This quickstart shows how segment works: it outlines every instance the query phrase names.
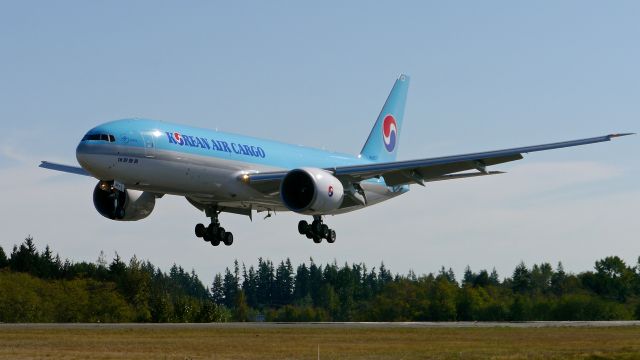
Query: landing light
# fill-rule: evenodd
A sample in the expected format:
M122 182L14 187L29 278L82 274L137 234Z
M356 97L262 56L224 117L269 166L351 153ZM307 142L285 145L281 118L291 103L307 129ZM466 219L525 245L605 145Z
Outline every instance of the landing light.
M99 188L103 191L107 191L111 189L111 185L106 181L101 181L99 185Z
M249 183L250 177L248 174L244 174L240 176L240 181L242 181L244 183Z

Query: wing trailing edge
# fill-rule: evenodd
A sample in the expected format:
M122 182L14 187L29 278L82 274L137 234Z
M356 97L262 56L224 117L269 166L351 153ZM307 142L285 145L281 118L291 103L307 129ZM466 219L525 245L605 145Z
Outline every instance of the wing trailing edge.
M592 144L609 141L615 138L635 134L633 133L616 133L607 135L589 138L507 149L457 155L402 161L362 164L325 169L344 182L356 182L376 177L382 177L387 185L393 186L416 183L421 185L425 182L445 180L476 176L498 174L502 172L487 171L485 167L522 159L524 154L541 151ZM243 175L240 180L260 191L277 192L282 179L288 171L276 171ZM460 172L474 169L479 172L467 173Z

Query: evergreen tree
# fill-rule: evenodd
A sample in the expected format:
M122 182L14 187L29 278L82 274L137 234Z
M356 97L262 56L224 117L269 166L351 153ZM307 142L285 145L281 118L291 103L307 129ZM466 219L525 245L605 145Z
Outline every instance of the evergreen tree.
M489 276L489 284L494 286L498 286L500 283L499 276L497 271L494 266L491 273Z
M236 296L238 292L238 284L234 275L227 267L225 273L223 280L224 305L229 308L233 308L234 304L235 304Z
M393 279L393 278L390 271L385 268L384 262L381 262L380 268L378 272L378 276L379 288L383 288L385 284L390 283Z
M274 271L272 262L270 260L266 260L266 261L259 257L258 262L257 276L256 295L256 300L258 304L258 307L269 307L272 303L272 299L274 283Z
M25 240L19 247L15 246L13 247L13 251L9 260L9 265L13 271L24 272L30 272L37 276L36 265L38 261L38 256L35 245L33 241L33 238L29 235Z
M464 270L462 282L462 286L473 286L475 278L474 274L471 270L469 265L467 265Z
M534 264L531 271L531 285L533 290L539 293L546 293L550 290L551 286L551 281L553 274L553 269L549 263L543 263L539 265Z
M378 294L380 287L378 286L379 282L378 275L376 272L375 267L373 267L370 272L366 275L364 283L365 291L370 296L372 296Z
M528 292L531 288L531 274L524 263L525 262L520 262L515 269L513 274L512 281L512 291L519 293L523 293Z
M289 259L287 258L287 263L281 261L276 270L273 293L273 303L278 306L286 305L291 303L292 299L293 291L293 273L292 266Z
M212 284L211 293L212 300L215 304L219 305L223 305L224 303L224 290L223 286L222 277L219 273L214 276L214 280Z
M314 263L313 259L310 259L309 272L309 285L310 293L313 304L317 306L321 301L320 296L320 292L322 288L323 283L322 270L322 266L318 266Z
M115 254L115 258L114 258L109 266L110 277L113 279L117 279L122 277L126 271L126 265L121 259L118 253L116 252ZM172 267L172 271L176 267L175 263Z
M310 295L310 284L309 286L310 278L310 274L304 262L297 267L296 274L294 280L294 290L293 295L294 301L300 301Z
M0 245L0 269L8 266L9 264L8 260L4 251Z
M252 307L258 307L257 294L257 276L253 265L250 266L248 271L246 271L246 268L243 263L243 279L242 288L245 294L246 300L248 305Z
M550 282L551 282L551 287L552 291L555 295L559 296L563 295L566 290L566 285L567 275L564 270L562 263L558 262L555 272L552 274Z

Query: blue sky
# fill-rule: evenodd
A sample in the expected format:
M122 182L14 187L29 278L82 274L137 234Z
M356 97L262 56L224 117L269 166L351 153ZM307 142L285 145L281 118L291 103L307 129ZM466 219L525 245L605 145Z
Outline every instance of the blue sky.
M150 219L131 224L112 223L95 213L91 201L93 181L36 169L39 159L73 163L76 143L91 126L113 119L141 116L352 153L358 153L397 74L404 72L413 76L398 157L406 159L527 145L625 131L640 132L640 22L640 5L636 2L545 1L533 2L395 2L386 6L363 2L308 4L297 2L193 2L188 4L158 1L119 2L23 1L0 3L0 118L5 136L0 148L0 195L5 205L0 215L4 231L0 244L6 249L29 234L75 260L95 260L100 250L129 257L135 253L165 268L174 262L196 269L206 281L236 258L251 264L260 256L278 260L289 255L294 262L306 260L379 263L382 259L395 271L434 272L443 264L459 272L469 263L474 269L496 267L503 276L519 262L563 261L571 271L590 269L595 259L615 253L634 263L640 251L639 137L628 137L615 142L529 155L524 161L495 167L510 172L499 179L462 180L413 189L407 196L361 212L327 219L338 232L337 244L317 246L296 234L295 225L301 216L280 213L275 219L252 221L231 214L222 219L237 236L233 248L208 248L192 236L192 227L205 217L181 199L162 198Z

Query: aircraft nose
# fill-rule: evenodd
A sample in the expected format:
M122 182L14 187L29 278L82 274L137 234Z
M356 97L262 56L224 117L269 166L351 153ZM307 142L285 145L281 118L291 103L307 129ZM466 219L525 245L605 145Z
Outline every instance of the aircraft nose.
M82 141L78 144L78 145L76 149L76 157L79 164L86 170L91 167L91 157L88 150L88 145Z

